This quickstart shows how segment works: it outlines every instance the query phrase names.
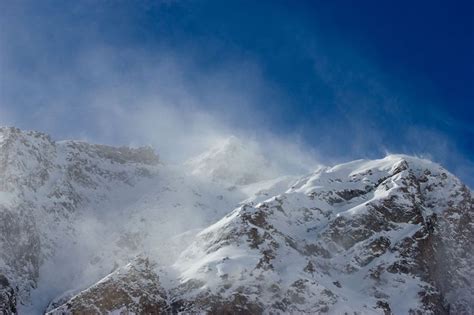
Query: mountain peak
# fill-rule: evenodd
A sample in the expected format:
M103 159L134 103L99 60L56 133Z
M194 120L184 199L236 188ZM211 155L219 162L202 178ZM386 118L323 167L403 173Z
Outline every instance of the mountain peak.
M248 184L267 179L276 177L278 174L275 167L264 155L257 143L250 141L244 143L242 140L234 136L230 136L196 157L189 160L185 163L194 175L210 178L215 181L224 182L230 184Z

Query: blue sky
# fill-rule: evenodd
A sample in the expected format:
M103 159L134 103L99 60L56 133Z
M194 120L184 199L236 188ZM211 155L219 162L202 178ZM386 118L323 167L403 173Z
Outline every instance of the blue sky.
M359 158L376 158L392 152L425 156L441 163L473 187L474 178L474 1L245 1L0 1L0 123L49 132L57 139L76 138L114 144L153 144L165 157L182 156L198 151L220 136L230 134L252 137L260 141L295 144L323 163L333 163Z

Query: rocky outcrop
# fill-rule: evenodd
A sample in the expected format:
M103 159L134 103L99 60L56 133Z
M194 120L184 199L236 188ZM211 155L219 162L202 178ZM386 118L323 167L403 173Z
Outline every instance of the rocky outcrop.
M17 292L12 288L8 279L4 275L0 274L0 313L6 315L11 315L17 313L16 306L17 301L16 300L16 296Z
M49 306L50 310L45 313L50 315L75 314L107 314L115 312L120 314L124 313L141 314L163 314L169 311L166 292L160 287L160 280L154 271L153 266L147 259L139 258L126 266L117 270L94 285L72 297L66 303L54 308L57 302Z

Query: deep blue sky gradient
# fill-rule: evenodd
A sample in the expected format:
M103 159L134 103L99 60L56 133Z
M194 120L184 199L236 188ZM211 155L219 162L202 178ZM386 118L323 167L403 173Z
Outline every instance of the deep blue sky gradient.
M184 74L200 100L199 108L217 117L232 128L260 129L278 136L298 134L305 143L332 161L379 157L389 152L426 155L443 164L472 186L474 182L474 1L157 1L0 1L0 115L4 109L10 119L0 119L1 123L11 123L27 129L45 129L57 138L81 136L87 129L89 133L100 132L100 126L93 123L94 111L84 104L83 94L98 87L112 89L117 82L139 82L146 79L145 71L158 61L162 51L172 52L176 59L192 64ZM225 79L225 88L246 91L254 95L252 103L239 106L219 101L219 84L215 85L216 92L199 95L201 80L216 69L239 74ZM85 53L96 49L105 50L114 68L113 75L90 75L82 72L77 62ZM118 135L99 140L114 143L131 141ZM66 96L67 101L54 107L56 95ZM41 114L52 117L48 125L40 124ZM64 74L67 80L57 79L52 85L50 80Z

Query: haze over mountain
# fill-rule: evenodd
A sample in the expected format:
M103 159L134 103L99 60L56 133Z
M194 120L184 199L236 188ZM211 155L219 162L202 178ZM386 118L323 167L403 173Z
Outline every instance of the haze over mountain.
M379 160L360 160L329 167L320 167L305 174L282 174L282 169L256 144L232 137L183 164L174 164L163 162L152 148L113 147L78 141L56 141L44 133L8 128L0 128L0 310L6 314L128 314L200 313L283 314L287 313L432 314L471 314L474 310L474 247L474 194L457 178L438 164L419 158L403 155L389 155Z

